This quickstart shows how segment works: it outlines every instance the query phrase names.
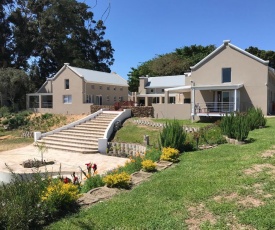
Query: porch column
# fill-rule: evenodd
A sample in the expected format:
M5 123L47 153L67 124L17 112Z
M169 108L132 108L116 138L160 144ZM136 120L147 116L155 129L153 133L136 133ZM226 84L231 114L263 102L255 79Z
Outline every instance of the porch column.
M162 96L160 96L159 99L159 104L162 104Z
M192 85L191 90L192 88L191 97L191 114L193 120L194 118L194 116L196 112L195 109L195 88L192 87L196 85L195 84L192 80L191 85Z
M165 91L165 104L168 104L169 100L169 92L167 91Z
M145 100L145 106L148 106L148 97L146 95Z
M134 102L137 103L137 92L134 92Z
M235 89L234 92L234 110L236 113L237 109L237 89Z
M42 107L42 101L41 94L39 94L39 109L43 108Z

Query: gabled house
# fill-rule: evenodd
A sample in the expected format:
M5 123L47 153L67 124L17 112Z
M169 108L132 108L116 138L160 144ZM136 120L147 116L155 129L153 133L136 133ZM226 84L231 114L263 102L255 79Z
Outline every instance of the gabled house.
M82 114L84 113L89 114L91 105L112 105L117 102L122 101L128 101L128 86L127 81L117 74L115 73L108 73L69 66L69 63L65 63L64 65L53 78L48 78L39 90L35 93L27 94L27 109L32 109L38 112L46 113L44 112L64 114Z
M154 103L154 104L159 103L161 104L164 103L165 94L165 90L166 88L177 87L181 86L185 84L185 75L178 75L174 76L168 76L162 77L164 76L154 77L140 77L139 91L136 95L136 100L137 104L141 105L150 106ZM170 94L169 101L167 102L172 103L178 103L183 100L182 99L179 94Z
M160 118L195 119L201 117L219 117L231 112L243 112L252 107L260 107L265 115L273 114L275 111L275 73L274 69L268 66L269 61L263 60L249 53L230 43L230 40L225 40L223 44L198 63L191 67L191 72L186 74L185 83L177 87L171 87L167 86L164 90L165 94L163 104L152 104L155 109L156 106L155 115ZM182 95L182 100L174 102L176 104L171 104L169 99L171 95ZM189 106L181 102L191 102ZM140 82L142 86L142 78Z

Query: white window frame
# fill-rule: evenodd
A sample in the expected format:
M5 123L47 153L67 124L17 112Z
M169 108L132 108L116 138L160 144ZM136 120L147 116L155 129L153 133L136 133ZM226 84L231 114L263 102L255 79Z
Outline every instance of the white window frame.
M225 67L227 68L222 68L222 80L221 78L222 83L230 83L232 80L232 69L229 67ZM227 76L223 75L226 73L224 71L226 70L230 70L230 81L225 81L225 79L223 79Z
M63 104L72 104L72 95L63 95Z
M69 79L65 79L64 81L64 85L65 89L66 90L70 89L70 83Z

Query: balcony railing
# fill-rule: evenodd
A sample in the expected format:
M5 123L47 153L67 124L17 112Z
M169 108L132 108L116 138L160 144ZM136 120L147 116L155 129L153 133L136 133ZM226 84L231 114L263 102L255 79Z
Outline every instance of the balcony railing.
M207 102L205 103L196 103L195 106L195 113L227 113L234 112L234 107L235 103L233 102Z
M52 108L53 104L52 102L42 102L41 108Z

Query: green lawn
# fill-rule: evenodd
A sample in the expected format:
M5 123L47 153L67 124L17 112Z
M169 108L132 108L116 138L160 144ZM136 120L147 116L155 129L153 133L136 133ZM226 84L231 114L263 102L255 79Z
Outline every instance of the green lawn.
M164 171L154 173L150 180L129 191L125 191L109 200L99 203L88 209L50 225L47 229L167 229L186 229L194 227L200 227L200 229L274 229L275 223L275 189L274 185L275 173L275 154L271 157L263 158L262 153L269 149L275 151L275 118L269 118L266 128L252 131L249 135L250 143L240 146L236 145L224 144L212 149L181 154L179 163Z

